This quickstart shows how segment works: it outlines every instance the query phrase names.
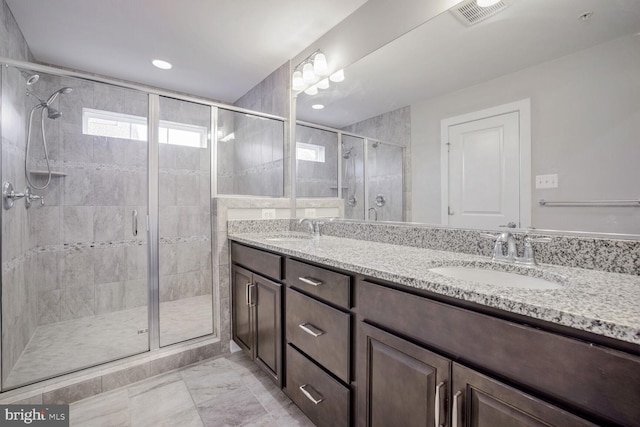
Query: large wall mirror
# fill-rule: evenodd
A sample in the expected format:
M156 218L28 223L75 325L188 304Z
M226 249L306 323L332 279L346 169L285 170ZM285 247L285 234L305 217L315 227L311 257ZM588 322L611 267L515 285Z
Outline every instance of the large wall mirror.
M376 206L376 194L365 194L367 168L374 168L375 161L364 162L379 147L401 147L401 154L388 149L378 157L400 166L401 181L386 177L385 202L400 198L401 212L377 220L406 221L470 228L492 228L500 226L554 230L640 235L640 18L639 0L504 0L490 10L479 9L473 2L463 2L345 68L345 81L315 95L298 94L296 101L297 120L345 132L340 145L342 198L345 202L345 216L352 212L353 218L375 220L367 212ZM311 108L322 103L323 109Z

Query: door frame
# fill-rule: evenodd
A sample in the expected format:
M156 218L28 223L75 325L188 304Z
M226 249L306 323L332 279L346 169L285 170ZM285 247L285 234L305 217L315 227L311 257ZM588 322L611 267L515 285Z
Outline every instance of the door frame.
M449 163L447 146L449 142L449 127L474 121L514 112L518 112L519 124L519 197L520 222L519 228L526 228L531 227L531 178L531 101L529 97L521 100L465 114L447 118L441 120L441 201L441 222L444 226L449 224L448 208L449 204Z

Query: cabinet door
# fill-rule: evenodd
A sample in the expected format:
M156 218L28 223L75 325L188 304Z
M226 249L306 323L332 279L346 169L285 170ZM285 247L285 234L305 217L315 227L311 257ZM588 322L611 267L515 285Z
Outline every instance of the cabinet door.
M233 265L232 270L232 338L252 359L255 357L254 353L255 343L253 319L252 308L249 302L252 283L253 283L253 274L249 271L235 265Z
M282 371L282 312L281 308L282 294L282 285L257 275L254 275L254 281L255 291L252 297L255 299L251 301L255 306L255 317L256 345L255 349L256 361L261 368L281 387L282 383L281 373Z
M450 389L450 361L421 347L362 322L359 322L357 333L359 342L357 363L358 401L359 414L358 419L358 426L399 426L408 427L413 426L432 427L449 426L450 422L447 409L447 394Z
M452 427L496 427L553 426L565 427L580 426L596 426L591 423L550 404L463 366L453 363L453 372Z

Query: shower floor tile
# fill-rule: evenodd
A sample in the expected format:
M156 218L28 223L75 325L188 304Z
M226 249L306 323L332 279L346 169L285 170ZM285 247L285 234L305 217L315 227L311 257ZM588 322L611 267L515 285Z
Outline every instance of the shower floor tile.
M30 341L4 383L7 388L30 383L147 351L149 347L147 333L137 333L149 327L147 306L41 326L37 328ZM212 295L204 295L160 304L161 324L161 344L165 345L212 333Z
M70 404L70 425L74 427L99 426L111 427L116 425L126 427L159 426L200 426L204 427L227 426L314 426L275 384L250 360L242 352L210 360L167 374L156 377L107 393Z

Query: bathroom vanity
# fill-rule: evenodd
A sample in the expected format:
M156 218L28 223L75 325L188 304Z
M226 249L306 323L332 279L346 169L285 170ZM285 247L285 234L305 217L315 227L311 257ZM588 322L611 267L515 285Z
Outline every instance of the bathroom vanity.
M478 256L325 236L315 240L294 234L274 236L256 233L231 235L233 338L317 425L346 426L474 426L554 425L559 426L616 425L640 425L640 330L636 305L640 297L640 278L636 276L556 266L530 267L533 275L561 281L561 289L532 290L489 285L437 275L432 268L450 265L506 269Z

